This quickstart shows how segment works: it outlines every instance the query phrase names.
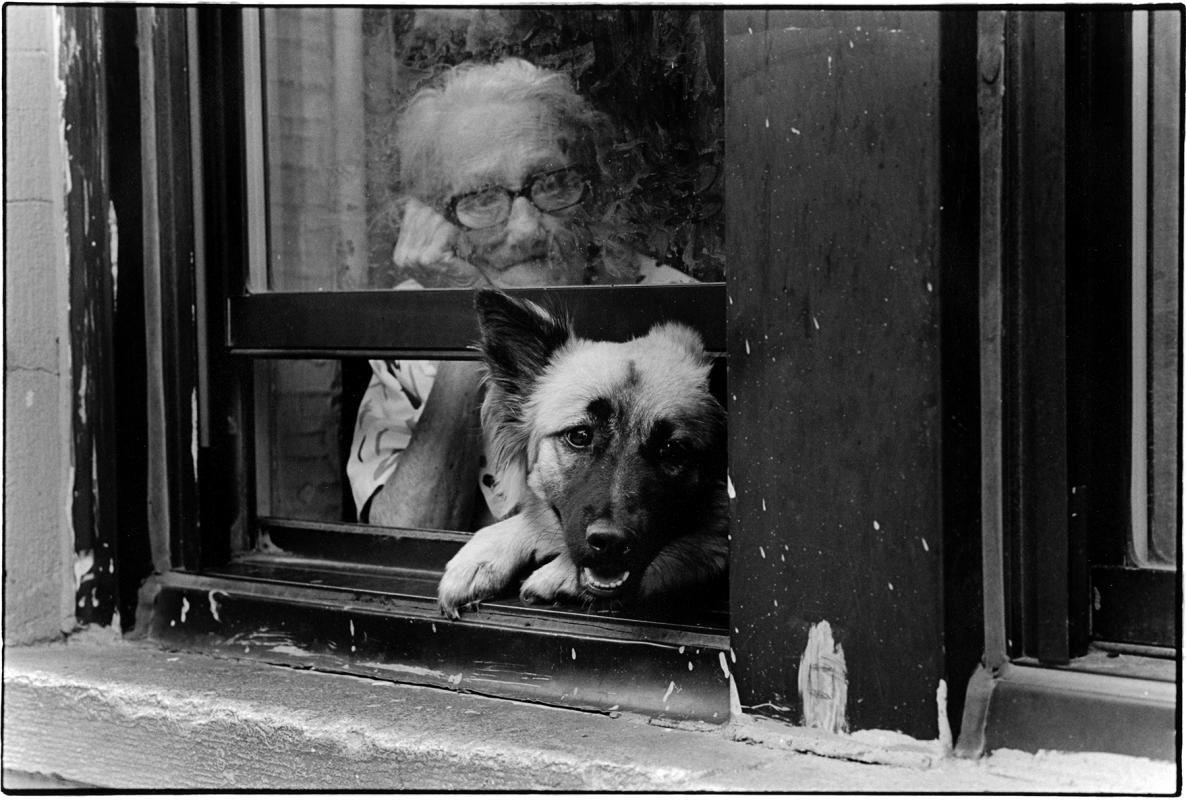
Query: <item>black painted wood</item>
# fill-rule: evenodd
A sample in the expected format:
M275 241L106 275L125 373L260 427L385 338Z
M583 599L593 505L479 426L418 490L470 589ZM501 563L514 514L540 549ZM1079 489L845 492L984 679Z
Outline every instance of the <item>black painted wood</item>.
M1178 632L1181 607L1181 581L1177 571L1170 569L1156 569L1114 566L1096 566L1091 569L1092 595L1092 637L1103 641L1176 648L1180 643Z
M473 304L474 292L463 288L396 292L266 293L230 298L229 347L236 354L295 357L323 355L376 356L400 353L426 356L477 357L469 348L478 340L478 330ZM686 321L701 333L710 352L725 351L724 284L699 284L682 286L557 287L513 291L572 317L579 336L620 341L645 333L656 321Z
M113 456L116 436L113 329L114 308L111 246L109 156L107 146L106 58L102 33L102 11L96 8L68 6L61 9L62 62L60 66L64 84L64 141L69 157L66 201L67 241L70 269L70 348L73 491L71 513L77 576L75 614L80 623L111 624L116 607L116 532L117 480Z
M1027 652L1052 663L1065 663L1070 657L1067 617L1069 612L1068 447L1066 380L1066 90L1065 21L1063 12L1022 12L1007 16L1006 31L1005 155L1006 307L1011 318L1006 323L1006 435L1012 442L1013 529L1017 537L1012 557L1016 609L1027 609L1023 623Z
M726 11L727 123L731 157L728 176L730 471L737 498L733 502L731 611L742 706L798 721L803 715L798 676L821 677L828 664L800 665L813 625L827 621L843 654L846 678L833 666L834 687L846 683L848 727L897 729L926 739L938 736L936 694L943 671L939 296L939 13L929 12Z
M156 443L149 455L150 531L154 537L154 560L158 569L198 563L200 539L196 536L197 508L197 471L193 453L195 430L196 371L193 192L191 162L186 8L138 8L141 78L143 177L143 213L146 275L145 296L149 391L150 440Z
M442 618L433 596L435 581L413 572L341 569L331 573L262 563L225 571L227 576L174 573L163 578L154 605L150 636L166 646L197 649L297 666L610 713L635 712L661 719L691 719L720 723L729 719L729 639L722 631L495 603L489 603L455 621Z

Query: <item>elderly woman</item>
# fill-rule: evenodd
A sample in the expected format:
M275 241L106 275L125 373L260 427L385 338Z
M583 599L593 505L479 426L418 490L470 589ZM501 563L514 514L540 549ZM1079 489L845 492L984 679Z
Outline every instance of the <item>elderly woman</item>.
M598 197L599 151L608 139L608 120L575 91L567 75L535 67L524 60L508 59L493 65L463 65L444 74L438 84L419 91L400 117L397 142L402 186L407 198L393 259L413 277L395 288L490 285L504 288L592 283L691 282L686 274L661 266L614 241L614 226L603 221ZM347 470L361 521L393 526L468 529L506 516L513 511L483 453L478 418L480 372L475 362L371 361L373 377L361 403Z

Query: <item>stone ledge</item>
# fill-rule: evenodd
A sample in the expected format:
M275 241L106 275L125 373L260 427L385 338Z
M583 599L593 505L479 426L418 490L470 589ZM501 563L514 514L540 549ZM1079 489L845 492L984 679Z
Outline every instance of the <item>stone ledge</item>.
M53 776L60 780L116 789L279 789L320 790L473 789L721 791L958 791L1019 792L1085 790L1154 790L1174 786L1174 765L1135 758L1121 762L1129 767L1107 780L1064 768L1026 771L1014 755L1006 771L994 770L992 759L971 762L942 759L929 768L859 763L737 741L737 728L701 731L660 728L645 722L419 687L155 649L106 637L81 637L64 644L6 649L4 675L5 770L12 774Z

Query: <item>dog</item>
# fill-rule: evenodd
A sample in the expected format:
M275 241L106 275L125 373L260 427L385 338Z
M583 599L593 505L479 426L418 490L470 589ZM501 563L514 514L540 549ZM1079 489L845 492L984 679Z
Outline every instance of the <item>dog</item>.
M574 334L571 322L530 301L485 288L475 296L480 332L478 348L487 369L481 419L488 453L502 481L510 481L514 511L506 518L477 531L447 564L437 590L442 614L457 620L463 607L503 595L521 578L520 598L529 603L577 603L600 610L661 605L724 581L728 566L728 502L726 490L725 410L709 391L710 362L698 333L681 323L657 323L646 335L621 343L581 339Z

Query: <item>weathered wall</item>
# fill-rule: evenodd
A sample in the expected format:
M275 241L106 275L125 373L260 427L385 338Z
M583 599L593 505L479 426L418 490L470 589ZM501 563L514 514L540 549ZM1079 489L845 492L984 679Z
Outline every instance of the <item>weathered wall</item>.
M5 94L7 101L5 269L5 381L4 450L5 644L17 644L52 638L73 627L72 550L68 527L69 445L69 339L66 324L67 273L62 94L58 78L57 12L51 7L6 7Z

